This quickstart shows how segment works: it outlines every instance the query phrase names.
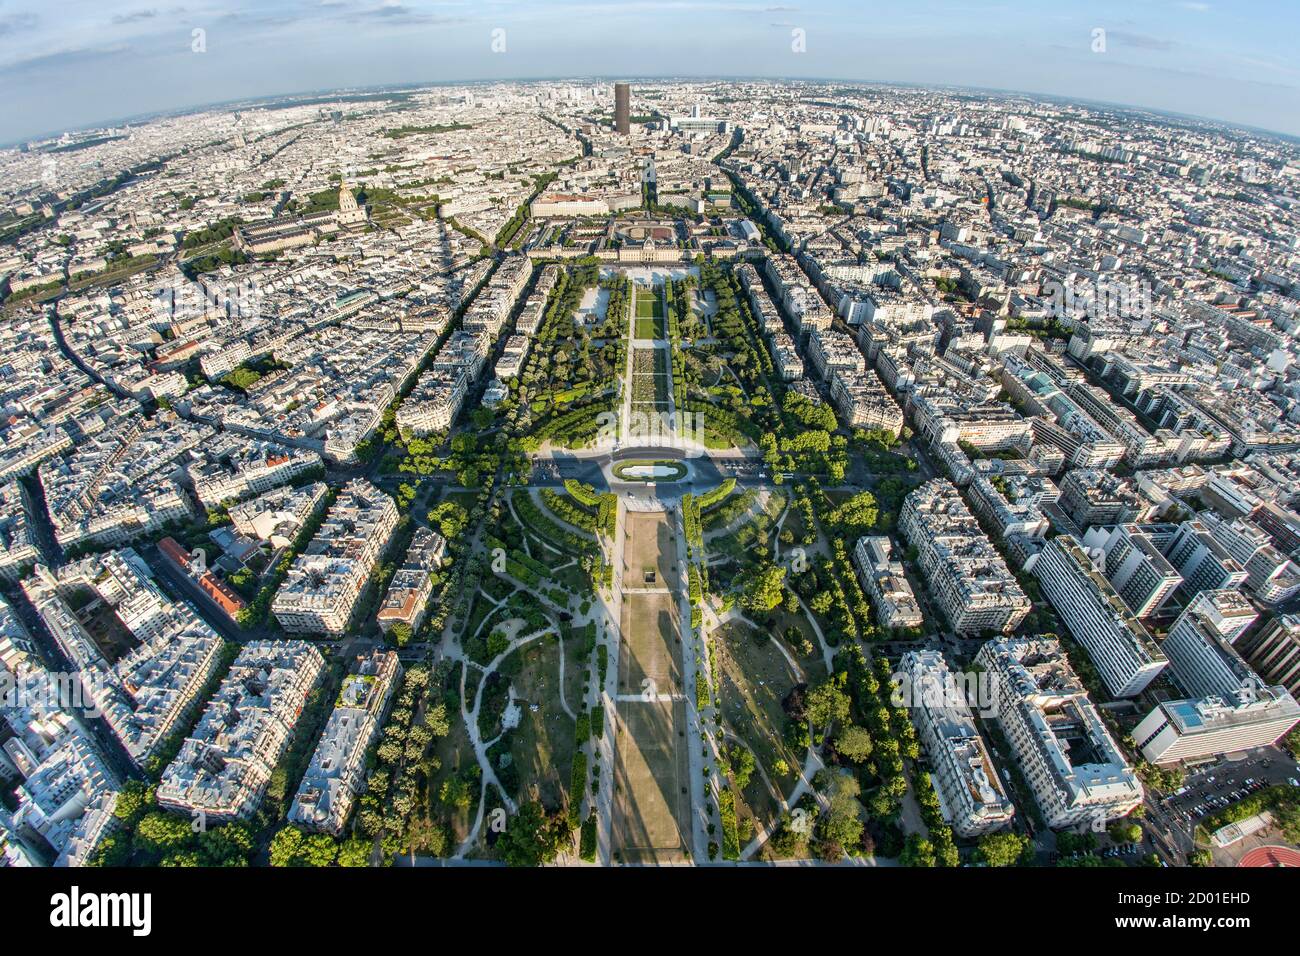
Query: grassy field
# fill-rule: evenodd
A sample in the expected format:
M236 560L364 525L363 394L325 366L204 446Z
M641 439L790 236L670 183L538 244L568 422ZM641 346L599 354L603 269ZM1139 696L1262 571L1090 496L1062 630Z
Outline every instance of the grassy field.
M641 406L641 411L666 410L669 406L670 374L667 351L663 349L642 347L634 350L631 395L634 405Z
M641 339L664 338L666 334L666 326L661 292L657 289L653 291L638 289L636 295L636 310L635 337Z
M820 645L806 615L802 613L791 614L778 609L773 615L770 630L775 639L780 639L783 645L795 659L803 671L807 682L811 684L825 679L827 673ZM786 633L791 628L797 629L801 639L798 641L786 640ZM806 653L802 644L805 639L810 649Z
M680 653L680 633L675 595L656 593L627 593L623 607L618 690L620 694L640 694L651 680L656 693L675 693L680 690L681 676Z
M430 806L440 806L439 792L443 782L458 775L467 768L477 768L477 763L462 716L458 709L449 712L450 733L446 736L438 739L434 745L433 756L439 763L439 768L429 780L428 801ZM453 848L466 838L471 828L478 801L478 793L476 788L470 808L448 808L449 847Z
M800 680L769 635L740 622L733 621L714 632L723 716L726 728L749 747L773 784L787 795L794 785L805 755L788 748L784 738L786 719L781 703ZM744 793L744 801L756 817L768 826L774 825L779 815L779 806L757 769ZM778 772L778 763L785 762L785 773Z
M619 700L614 721L615 741L613 847L620 861L663 864L684 861L689 820L684 702L680 696L681 668L680 629L676 599L677 578L675 541L666 513L628 513L624 574L624 594L619 663ZM653 572L654 580L647 581L646 572Z
M654 590L666 588L672 590L678 586L677 556L671 527L665 514L633 511L627 513L625 525L628 538L624 551L623 588L629 591L648 588ZM646 581L645 572L654 572L655 581Z
M515 652L511 678L522 713L520 725L510 732L509 751L517 771L519 784L513 796L519 803L529 799L533 793L549 808L562 805L569 786L569 772L575 747L575 722L562 708L560 693L560 641L549 636ZM581 711L583 666L576 658L574 642L566 642L564 699L575 714ZM581 795L570 795L570 799L581 799Z
M689 796L686 783L687 763L684 742L679 736L685 721L683 700L620 703L616 719L616 760L614 769L613 848L621 861L631 863L671 863L685 861L686 845L684 834L689 820Z

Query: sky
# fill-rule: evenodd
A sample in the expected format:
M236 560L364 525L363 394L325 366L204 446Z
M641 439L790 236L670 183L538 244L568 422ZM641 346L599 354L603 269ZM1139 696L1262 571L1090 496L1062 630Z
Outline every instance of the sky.
M1300 0L839 0L716 0L173 0L0 0L0 143L146 114L274 94L391 84L546 77L751 76L802 77L1011 90L1134 105L1300 135Z

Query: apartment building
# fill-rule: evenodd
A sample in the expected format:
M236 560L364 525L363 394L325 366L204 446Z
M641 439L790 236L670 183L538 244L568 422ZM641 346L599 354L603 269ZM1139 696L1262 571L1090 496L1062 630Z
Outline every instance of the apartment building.
M396 423L400 431L421 437L446 432L451 426L459 413L468 390L469 379L462 367L452 368L435 368L423 373L415 388L396 412Z
M1204 760L1230 753L1249 750L1274 744L1300 721L1300 706L1286 689L1280 686L1259 686L1228 698L1214 697L1162 701L1133 729L1132 736L1144 758L1154 764L1166 765L1186 761Z
M1230 643L1255 617L1252 609L1244 623L1222 613L1224 604L1234 599L1250 605L1235 592L1201 592L1184 610L1170 628L1161 646L1170 661L1170 669L1178 685L1192 698L1215 697L1230 698L1244 687L1258 685L1259 679Z
M0 595L0 681L6 692L0 695L0 726L4 727L4 740L0 747L0 770L13 801L0 808L0 866L84 866L117 822L113 814L121 783L96 741L68 707L72 697L61 675L48 671L33 653L30 634L8 602Z
M1014 814L1014 806L1003 786L986 745L976 727L969 705L940 652L932 650L907 652L900 662L900 673L907 691L907 704L932 768L932 777L944 817L958 836L972 838L999 829L1010 822Z
M373 571L385 551L399 516L395 501L363 479L353 479L340 492L313 539L296 559L272 602L271 609L280 625L288 632L340 635L345 631Z
M921 628L924 622L919 603L907 579L901 562L893 559L891 553L892 543L887 536L862 536L856 544L853 553L853 559L860 583L870 599L881 628Z
M228 502L239 501L289 483L303 475L324 469L320 454L304 449L296 449L229 433L220 433L210 442L191 452L191 460L185 467L189 483L201 504L210 509Z
M1100 828L1126 815L1143 803L1143 787L1081 685L1058 642L1042 638L1005 638L988 641L977 654L974 662L989 675L997 721L1049 828Z
M900 532L918 552L920 564L932 596L955 631L969 634L989 631L1011 633L1030 612L1032 605L1001 557L984 534L953 484L945 479L934 479L910 493L905 500L898 526Z
M342 685L340 692L289 810L288 820L306 828L338 835L343 829L356 798L365 787L367 750L379 737L390 701L398 685L402 669L395 651L376 650L371 655L358 657Z
M1061 535L1050 541L1040 554L1034 568L1044 594L1077 641L1082 644L1110 693L1117 698L1135 696L1164 669L1168 661L1145 627L1134 615L1104 575L1095 568L1089 556L1073 536Z
M201 813L209 822L248 819L256 812L276 765L290 744L304 705L325 667L321 652L307 642L291 641L254 641L245 645L195 727L161 777L155 795L160 806L187 814Z
M1281 604L1300 594L1300 569L1275 547L1267 533L1250 519L1241 517L1228 520L1219 517L1212 512L1205 512L1199 517L1212 536L1247 572L1245 587L1263 602L1271 604Z
M1137 617L1145 618L1157 613L1183 582L1183 578L1164 553L1176 535L1179 526L1171 524L1142 525L1127 522L1113 529L1102 546L1104 571L1114 588Z
M1183 579L1180 591L1185 597L1207 590L1238 589L1245 584L1249 572L1214 537L1205 523L1199 520L1189 520L1180 524L1163 552Z
M831 401L842 419L850 428L888 431L896 435L900 434L904 424L904 416L902 410L885 389L874 371L868 370L860 374L846 371L838 371L833 374L831 385Z
M769 346L775 366L783 381L793 381L802 377L804 373L804 365L794 341L784 330L776 330L769 337Z
M199 695L217 667L223 642L207 623L185 602L173 602L155 585L149 566L130 548L84 558L56 572L41 565L23 583L24 590L63 655L77 673L83 696L94 705L133 763L143 766L167 741L199 704ZM100 647L110 639L120 639L119 628L133 643L111 664Z
M25 487L16 481L8 481L0 485L0 577L14 583L37 562L40 557L32 531L30 496Z
M1283 685L1293 696L1300 695L1300 616L1285 614L1273 618L1253 633L1240 637L1234 646L1267 685Z
M1141 506L1134 491L1127 482L1105 471L1085 468L1076 468L1068 473L1060 485L1059 507L1083 530L1096 525L1109 526L1132 520L1142 520Z
M377 615L379 626L386 633L399 623L407 626L413 634L417 632L423 620L433 587L433 574L442 564L446 554L447 542L439 533L422 527L416 529L402 565L395 572Z
M1047 506L1055 504L1059 497L1059 490L1050 478L1034 473L1024 472L1018 473L1009 470L1002 474L980 473L974 476L969 487L974 513L983 518L1004 540L1019 536L1036 541L1045 540L1051 524L1042 509Z
M328 486L321 481L298 487L281 487L230 508L228 513L235 531L248 538L267 542L275 549L285 548L292 544L302 526L318 513L328 495Z

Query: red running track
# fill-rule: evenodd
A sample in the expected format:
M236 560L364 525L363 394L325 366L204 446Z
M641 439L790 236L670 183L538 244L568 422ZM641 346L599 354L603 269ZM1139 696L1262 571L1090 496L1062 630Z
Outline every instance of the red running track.
M1283 846L1270 845L1256 848L1246 853L1237 864L1241 867L1300 867L1300 852L1289 847Z

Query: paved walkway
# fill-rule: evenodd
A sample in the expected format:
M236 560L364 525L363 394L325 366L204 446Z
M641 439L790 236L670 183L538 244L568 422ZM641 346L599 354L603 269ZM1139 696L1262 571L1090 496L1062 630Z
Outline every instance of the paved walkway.
M507 647L482 668L472 708L467 709L465 701L466 679L470 666L476 666L461 654L462 667L460 685L461 713L468 737L481 771L480 797L474 822L467 836L453 856L459 859L474 848L483 820L488 786L496 787L509 813L513 815L518 809L516 803L500 784L486 752L499 737L485 743L481 738L478 721L486 680L514 650L551 633L557 633L553 626L548 626L526 635L512 637ZM511 622L508 626L517 631L519 622ZM561 662L563 658L563 647L561 643Z

